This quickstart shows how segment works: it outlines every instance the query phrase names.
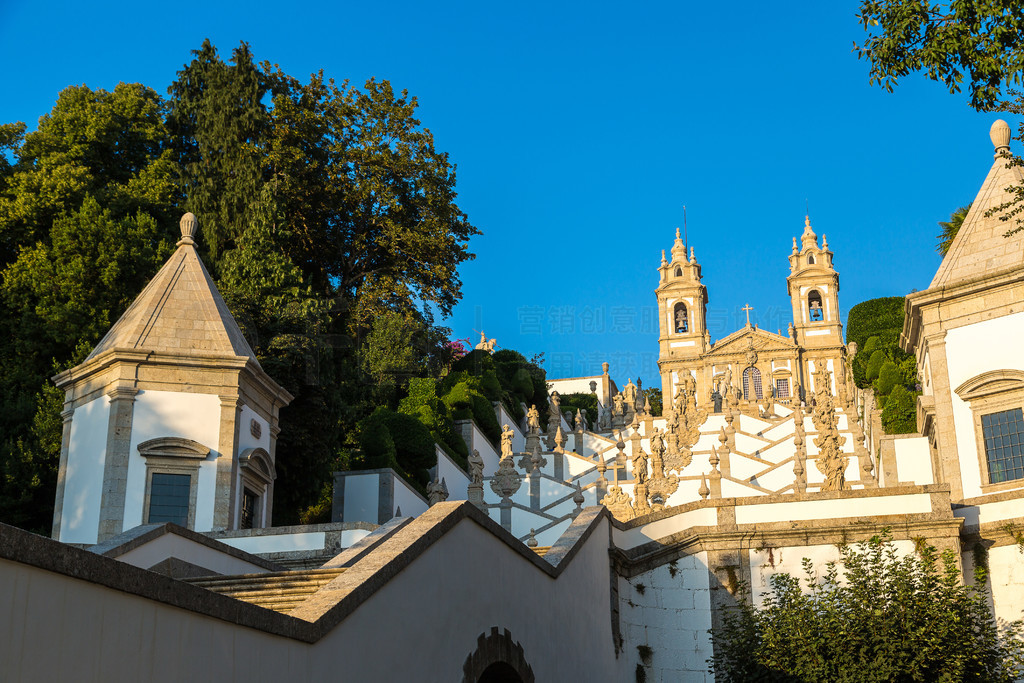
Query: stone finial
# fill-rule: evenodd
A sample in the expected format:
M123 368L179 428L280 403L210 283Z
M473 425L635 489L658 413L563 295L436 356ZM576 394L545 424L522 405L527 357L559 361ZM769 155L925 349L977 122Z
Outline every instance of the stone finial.
M606 376L609 374L610 364L607 362L603 362L602 365L602 370L604 375Z
M572 499L577 509L581 508L585 500L584 496L581 489L580 483L577 479L576 485L576 489L573 495Z
M799 253L799 251L797 243L797 238L793 236L792 252L794 255Z
M809 215L805 215L805 225L801 240L802 246L804 249L809 248L817 248L817 237L811 226Z
M990 129L990 137L991 141L994 146L997 155L1004 152L1009 152L1009 143L1011 135L1010 127L1005 120L997 119L992 125Z
M666 266L668 263L666 257L666 253L664 249L662 249L661 252L661 266Z
M702 479L701 484L698 490L698 494L702 499L706 500L710 494L710 490L707 483L706 476L702 474Z
M535 529L531 528L528 539L526 545L532 549L538 547L539 544L535 537Z
M823 233L822 240L822 250L828 250L828 246L827 237L828 236Z
M182 236L177 245L187 244L188 245L195 245L194 237L198 231L198 220L194 214L188 212L183 215L179 224Z
M690 247L690 255L689 259L690 263L696 263L696 261L694 247Z

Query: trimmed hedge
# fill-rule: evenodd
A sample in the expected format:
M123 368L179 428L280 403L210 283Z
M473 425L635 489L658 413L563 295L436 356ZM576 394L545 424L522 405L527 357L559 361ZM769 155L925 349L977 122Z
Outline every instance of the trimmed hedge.
M911 392L901 385L896 385L892 390L887 399L881 417L882 426L887 434L904 434L913 433L917 431L916 416L916 398L920 392Z
M435 441L428 428L415 417L395 412L383 407L379 407L360 423L359 443L364 455L361 469L391 468L405 477L422 493L429 482L429 469L436 464Z
M847 320L846 333L847 343L855 342L862 351L871 336L879 337L878 343L882 346L898 346L899 336L902 331L904 319L904 297L884 297L861 302L850 309Z

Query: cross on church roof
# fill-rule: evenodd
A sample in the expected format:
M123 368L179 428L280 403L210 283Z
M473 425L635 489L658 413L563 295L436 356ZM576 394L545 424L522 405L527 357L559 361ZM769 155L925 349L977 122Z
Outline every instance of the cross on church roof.
M754 309L748 305L750 304L748 304L740 310L745 310L746 314L746 326L749 327L750 325L749 316L749 312Z

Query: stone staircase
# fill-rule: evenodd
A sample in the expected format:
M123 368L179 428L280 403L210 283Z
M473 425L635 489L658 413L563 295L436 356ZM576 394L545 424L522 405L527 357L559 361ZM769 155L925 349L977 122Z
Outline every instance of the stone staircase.
M332 568L235 575L210 576L187 579L188 583L262 607L284 613L289 612L343 572L344 568Z

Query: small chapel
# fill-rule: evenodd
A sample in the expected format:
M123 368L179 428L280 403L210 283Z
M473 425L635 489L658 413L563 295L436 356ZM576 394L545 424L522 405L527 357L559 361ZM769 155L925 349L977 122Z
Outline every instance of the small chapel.
M884 434L871 391L855 387L849 360L857 351L844 343L833 253L807 220L789 255L788 291L794 316L786 337L749 324L712 344L706 321L708 294L694 250L678 237L650 279L659 312L658 348L664 407L658 416L630 378L620 391L609 364L595 377L550 379L546 427L539 407L522 405L521 420L502 402L492 404L502 435L492 440L471 417L454 423L470 454L467 465L457 462L439 445L426 496L390 468L335 472L331 523L274 527L273 503L279 412L292 398L262 369L197 253L198 221L185 214L177 250L83 363L52 378L65 393L64 427L52 538L0 524L0 654L0 673L12 680L462 681L466 683L532 683L536 681L714 681L715 631L742 599L761 606L778 574L802 575L805 558L819 568L842 559L841 547L888 533L897 554L915 553L923 544L952 552L968 582L979 562L988 569L984 590L1000 625L1024 617L1024 351L1024 232L1008 234L998 210L1024 182L1024 171L1011 163L1009 126L1000 119L988 133L994 149L976 145L987 173L970 211L930 284L906 297L902 348L916 357L922 390L916 405L917 433ZM561 393L593 393L598 415L562 410ZM481 333L482 354L496 345Z

